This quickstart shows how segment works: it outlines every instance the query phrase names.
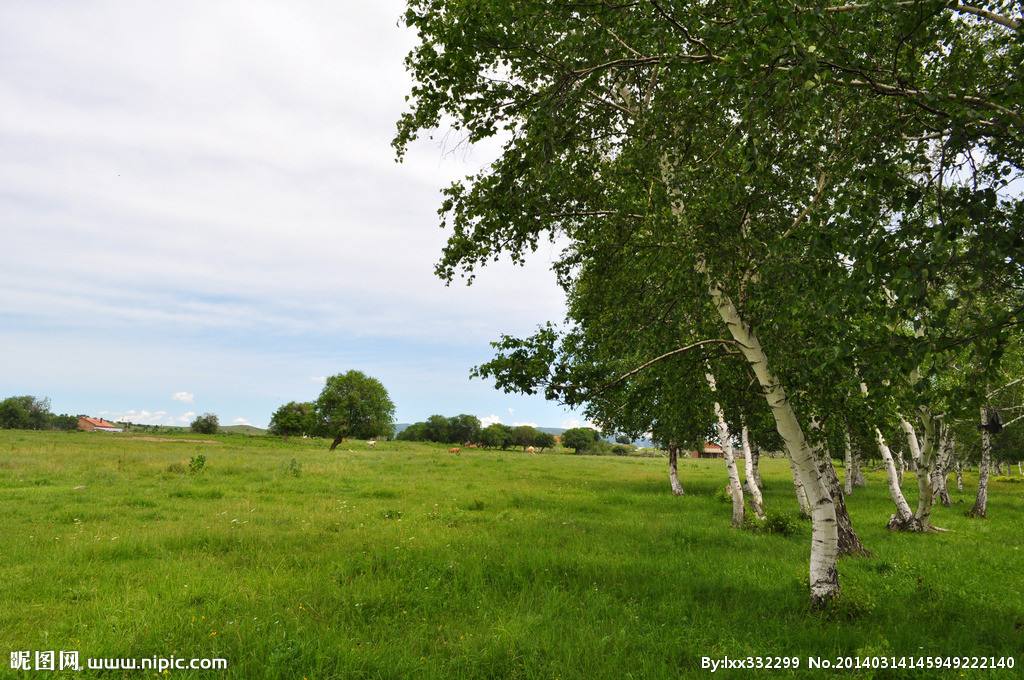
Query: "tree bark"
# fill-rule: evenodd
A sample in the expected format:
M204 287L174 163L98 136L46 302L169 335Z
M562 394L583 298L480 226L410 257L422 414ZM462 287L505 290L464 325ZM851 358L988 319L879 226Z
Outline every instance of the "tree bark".
M800 508L801 515L808 519L811 519L811 508L799 473L792 459L789 458L790 465L793 477L794 487L796 495Z
M709 292L720 315L757 378L776 423L776 427L803 485L811 509L812 533L809 567L810 594L812 606L822 606L839 594L839 581L837 569L838 549L838 530L834 502L816 468L814 456L799 421L782 385L770 370L768 359L756 335L743 319L732 301L718 285L710 284Z
M741 429L741 442L744 453L745 467L745 479L747 487L755 513L759 519L765 519L765 515L763 507L763 497L756 479L754 469L755 471L752 449L749 442L749 435L747 425L743 425Z
M822 478L826 481L834 503L838 530L838 550L840 555L867 556L871 554L864 546L853 528L852 522L845 505L844 495L830 455L826 449L823 447L818 450L818 464Z
M866 487L866 482L863 474L861 462L861 457L857 450L852 451L853 467L853 485L856 487Z
M947 486L947 482L954 443L952 435L947 426L941 426L942 434L939 440L939 445L931 480L933 493L943 506L950 507L951 501Z
M848 497L853 491L854 466L852 448L849 432L844 429L844 492Z
M896 507L896 513L890 517L888 527L893 530L920 531L920 526L902 492L899 481L899 474L893 456L879 428L876 427L876 439L886 470L890 496Z
M920 411L921 420L924 426L924 437L919 439L913 425L907 420L901 416L900 421L901 426L906 434L911 455L915 466L914 470L918 486L918 505L915 513L915 517L922 530L929 530L931 526L930 519L933 502L932 469L934 462L933 450L935 441L934 422L926 408L922 407Z
M753 474L753 478L759 490L763 489L762 481L759 469L759 464L760 448L755 442L751 447Z
M684 491L678 476L678 471L677 464L679 447L675 444L670 444L668 448L669 454L669 459L668 463L670 484L673 495L680 496L684 494Z
M991 435L988 429L987 409L983 406L981 410L981 459L979 467L979 479L975 504L969 513L970 517L987 518L987 487L989 479L989 470L991 462Z
M963 492L963 470L962 465L958 460L955 466L956 476L956 480L957 488L958 492Z
M337 435L330 446L329 451L333 451L341 444L344 439L344 435Z
M714 405L719 442L722 447L727 470L730 493L732 498L732 527L742 527L744 521L744 503L742 487L740 483L730 431L724 415L724 411L719 402L715 400ZM706 378L712 393L716 393L716 382L712 373L708 372Z

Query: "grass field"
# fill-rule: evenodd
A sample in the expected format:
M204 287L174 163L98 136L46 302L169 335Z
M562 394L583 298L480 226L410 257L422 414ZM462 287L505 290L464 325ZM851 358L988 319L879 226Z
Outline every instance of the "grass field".
M952 531L933 535L898 535L883 529L891 508L879 472L848 501L855 524L874 557L842 561L843 599L828 613L808 612L806 578L809 526L801 522L793 536L729 529L730 507L716 496L726 480L721 461L680 461L686 497L669 494L664 460L468 451L457 457L430 445L387 442L370 451L359 441L329 453L324 442L235 435L157 440L124 435L0 432L0 642L0 674L8 673L7 650L78 650L83 657L223 657L230 663L228 671L174 672L173 677L294 678L672 678L701 675L700 657L767 655L822 655L1018 655L1024 645L1023 483L993 481L988 521L967 520L974 478L952 508L937 508L935 523ZM772 513L793 515L797 509L786 463L763 460L766 501ZM864 672L846 677L935 677L935 671ZM188 472L189 459L200 454L207 460L201 473ZM978 672L977 677L1019 677L1017 672ZM108 671L106 677L140 677L142 672Z

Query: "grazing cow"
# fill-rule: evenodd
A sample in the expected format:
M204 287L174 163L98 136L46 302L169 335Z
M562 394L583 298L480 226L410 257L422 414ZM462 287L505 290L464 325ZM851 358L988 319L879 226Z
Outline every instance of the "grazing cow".
M458 447L453 447L448 449L448 452L452 454L456 454L456 455L460 454L461 449Z
M377 444L376 440L370 440L366 442L366 443L368 447L373 447Z
M537 452L536 451L535 447L531 446L527 447L526 452L530 454L534 454Z
M463 445L463 446L467 448L474 449L478 447L476 443L470 442L467 443Z

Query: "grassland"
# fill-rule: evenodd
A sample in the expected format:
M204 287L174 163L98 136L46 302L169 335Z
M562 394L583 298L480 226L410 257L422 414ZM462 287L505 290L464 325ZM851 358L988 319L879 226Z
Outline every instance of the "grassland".
M242 436L144 438L96 433L35 433L0 431L0 640L8 650L79 650L83 657L224 657L231 663L227 672L175 672L174 677L291 678L669 678L700 676L700 656L792 655L1013 655L1024 647L1023 484L997 480L992 483L989 521L964 518L973 479L952 508L937 508L935 522L951 532L927 536L890 534L883 527L891 509L878 473L848 501L856 526L875 557L842 561L843 599L828 613L808 612L805 581L809 526L799 523L793 536L729 529L729 507L717 497L725 477L720 461L680 461L686 497L669 495L663 460L471 451L457 458L432 445L389 442L369 451L360 441L329 453L323 442ZM775 514L797 510L785 463L765 460L766 501ZM853 677L934 677L936 672L854 673ZM206 457L201 473L187 471L190 457ZM977 677L1014 677L1015 672L986 672ZM5 674L7 649L0 649Z

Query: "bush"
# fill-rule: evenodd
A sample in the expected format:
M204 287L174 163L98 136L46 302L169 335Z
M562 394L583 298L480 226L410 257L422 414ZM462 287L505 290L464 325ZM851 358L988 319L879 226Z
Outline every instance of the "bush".
M612 452L616 455L622 456L629 455L633 450L632 446L627 445L623 444L616 444L612 446Z
M292 458L286 467L286 474L298 478L301 474L301 464L296 458Z
M190 425L192 432L203 434L216 434L219 428L219 418L214 414L210 413L206 413L195 418Z
M770 534L775 534L783 536L793 536L798 530L800 525L796 519L790 515L776 514L768 514L761 527L761 531Z
M206 461L206 457L202 454L198 454L190 459L189 464L189 473L195 475L201 473L205 469Z

